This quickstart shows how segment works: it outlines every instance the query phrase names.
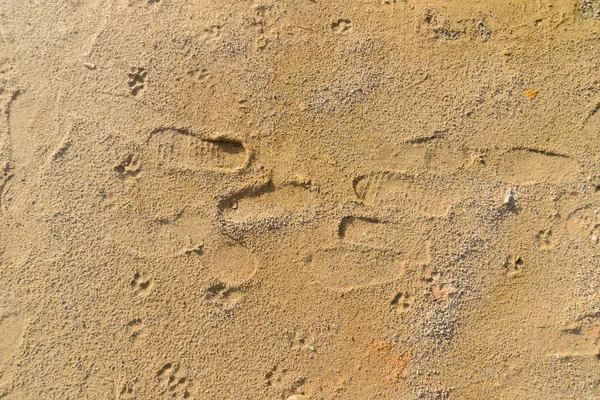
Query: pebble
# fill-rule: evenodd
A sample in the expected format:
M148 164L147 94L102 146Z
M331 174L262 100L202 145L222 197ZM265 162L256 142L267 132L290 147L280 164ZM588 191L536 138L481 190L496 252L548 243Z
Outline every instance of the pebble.
M310 400L309 397L302 395L295 395L288 397L287 400Z
M507 192L504 199L504 204L509 206L513 205L515 200L515 196L514 189L512 188L510 188Z

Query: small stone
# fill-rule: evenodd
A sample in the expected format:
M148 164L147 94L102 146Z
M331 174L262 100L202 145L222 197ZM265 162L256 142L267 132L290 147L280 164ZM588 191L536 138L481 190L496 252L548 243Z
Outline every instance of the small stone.
M524 95L530 100L534 99L538 94L540 92L537 90L529 90L524 92Z
M510 206L514 205L515 199L515 193L513 188L510 188L507 192L504 199L504 204L508 206Z
M287 400L310 400L309 397L302 395L295 395L288 397Z
M195 245L190 245L189 247L184 250L184 253L188 255L193 254L202 255L204 251L204 243L199 243Z

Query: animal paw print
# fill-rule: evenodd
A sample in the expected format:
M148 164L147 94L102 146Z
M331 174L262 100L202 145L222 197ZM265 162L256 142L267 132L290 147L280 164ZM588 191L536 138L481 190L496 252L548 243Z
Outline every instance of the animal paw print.
M306 378L293 376L286 368L280 369L278 366L274 366L265 376L265 384L282 398L286 398L294 393L297 393L301 387L305 384Z
M338 19L338 20L332 23L331 26L332 31L337 34L345 33L349 32L352 28L352 25L350 20L346 19Z
M304 332L296 332L291 344L291 348L294 350L303 351L309 350L315 352L316 350L314 346L314 337L308 335Z
M226 311L232 311L235 309L242 299L241 293L240 295L235 288L228 288L224 283L218 283L206 289L206 294L205 299L211 304Z
M191 399L191 395L189 389L190 384L187 378L178 373L179 367L175 364L170 362L163 365L156 375L160 385L163 390L163 394L168 394L171 398L180 399Z
M414 302L414 296L407 292L398 292L391 302L392 307L396 309L397 312L403 313L408 311L412 306Z
M424 283L426 296L432 296L434 300L441 300L445 301L448 300L456 294L458 290L454 285L452 281L446 280L440 280L441 276L440 272L434 270L428 266L424 266L421 272L421 281Z
M427 284L430 284L439 280L440 274L439 272L434 270L430 267L428 266L424 266L421 272L421 280Z
M276 366L266 373L265 378L265 382L267 386L274 386L281 382L287 371L286 369L280 370L279 371L278 366Z
M439 10L433 9L426 9L424 15L423 20L428 26L434 34L435 39L454 40L459 38L463 33L462 31L452 28L450 19Z
M506 269L506 273L508 277L515 277L521 275L524 262L520 255L512 258L508 257L504 265Z
M135 392L134 387L135 386L127 382L126 382L121 385L119 390L117 392L117 397L116 395L117 400L133 400L137 398Z
M152 289L153 286L152 279L143 275L138 272L136 272L132 281L131 280L130 286L135 294L141 297L144 297L148 295Z
M145 69L137 67L133 67L131 71L128 75L129 81L128 79L128 84L130 91L133 96L137 96L140 91L144 89L145 85L145 81L147 76L147 72Z
M259 50L267 47L269 43L278 38L278 33L275 29L271 29L274 21L276 20L271 14L271 6L259 5L261 6L254 7L254 16L248 19L249 26L255 30L257 36L256 45Z
M215 41L221 36L223 27L222 25L211 25L203 30L202 37L204 42L211 42Z
M133 154L129 154L116 166L114 168L115 172L117 172L121 177L134 176L138 174L141 169L141 165L140 164L137 156Z
M536 236L537 242L538 242L538 246L542 249L549 249L553 247L554 247L553 234L551 229L542 229L544 230L540 230Z
M453 297L459 290L450 282L441 282L433 287L432 290L433 295L436 300L441 300L446 301Z
M187 74L192 77L198 80L199 82L203 82L207 81L210 76L210 74L207 68L196 68L188 71Z
M141 318L136 318L127 323L127 327L130 339L133 342L144 336L144 324Z

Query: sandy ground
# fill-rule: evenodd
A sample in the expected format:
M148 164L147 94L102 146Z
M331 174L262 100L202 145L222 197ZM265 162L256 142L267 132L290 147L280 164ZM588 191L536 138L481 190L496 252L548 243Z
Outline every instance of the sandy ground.
M297 393L312 399L598 399L600 388L600 0L465 1L421 0L324 1L50 0L0 0L0 399L187 399L284 400Z

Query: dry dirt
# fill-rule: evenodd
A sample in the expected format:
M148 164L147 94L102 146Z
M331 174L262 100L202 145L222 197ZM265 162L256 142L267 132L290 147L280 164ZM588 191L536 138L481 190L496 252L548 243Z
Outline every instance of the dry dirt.
M203 399L268 400L303 395L311 400L416 399L599 399L600 391L600 0L399 0L343 1L1 0L0 12L0 399Z

